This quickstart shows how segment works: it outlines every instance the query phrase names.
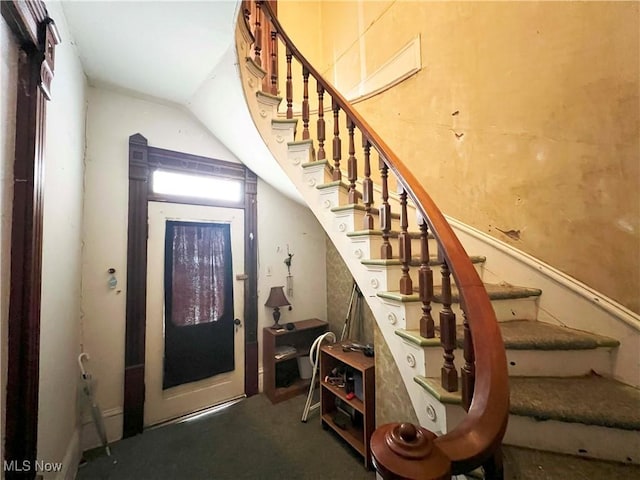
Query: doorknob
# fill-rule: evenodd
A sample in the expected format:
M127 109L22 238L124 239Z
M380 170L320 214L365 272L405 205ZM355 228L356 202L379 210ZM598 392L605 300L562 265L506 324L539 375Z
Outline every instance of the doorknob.
M233 322L235 326L235 331L237 332L239 328L243 327L242 326L242 323L240 319L236 318Z

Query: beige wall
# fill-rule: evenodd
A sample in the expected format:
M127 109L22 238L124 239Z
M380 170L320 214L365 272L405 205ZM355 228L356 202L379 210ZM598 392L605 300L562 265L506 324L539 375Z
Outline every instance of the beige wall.
M56 49L56 71L52 86L52 99L47 106L47 136L44 179L42 278L40 341L40 374L38 424L38 459L51 462L63 462L64 474L72 475L79 460L79 415L77 402L79 373L76 360L79 352L83 198L86 96L86 79L59 3L46 4L49 13L55 20L63 41ZM57 475L50 473L44 473L46 479Z
M405 163L409 164L445 213L515 246L572 276L636 312L640 312L640 206L639 115L640 4L634 2L388 2L322 2L322 67L328 63L340 89L345 92L379 67L419 33L421 40L422 71L392 89L356 107ZM499 231L519 231L518 241Z

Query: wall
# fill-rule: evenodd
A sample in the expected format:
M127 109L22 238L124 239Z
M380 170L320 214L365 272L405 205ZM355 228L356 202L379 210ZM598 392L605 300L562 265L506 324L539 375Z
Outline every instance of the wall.
M121 438L122 417L126 289L126 260L128 189L128 139L131 134L142 133L152 146L231 161L237 161L234 155L185 110L177 105L142 99L100 88L90 88L87 127L87 146L85 188L85 214L83 280L83 347L91 356L90 366L98 381L97 398L104 412L108 432L111 439ZM282 196L260 180L258 186L258 230L260 273L259 284L259 327L270 324L266 307L262 307L270 286L283 285L286 268L283 263L288 243L294 256L292 272L295 282L295 292L291 300L295 310L283 312L282 321L292 321L301 316L324 316L324 275L305 275L306 267L323 271L324 259L323 240L317 241L319 229L308 210ZM107 270L115 267L119 283L117 289L109 291ZM88 436L93 432L88 428L84 447L95 444L96 439ZM265 277L267 265L271 267L272 277Z
M0 76L0 89L3 93L0 99L0 199L0 310L0 375L1 379L0 404L0 413L2 421L0 427L0 452L4 460L5 429L5 412L7 369L7 352L8 318L10 283L11 226L12 212L13 188L13 165L15 141L15 124L17 81L18 47L3 17L0 17L0 57L1 61Z
M634 2L322 2L322 65L328 65L342 92L349 90L419 34L421 39L422 71L392 89L358 105L357 109L419 178L444 212L558 268L636 312L640 312L640 248L639 146L640 112L640 33L639 5Z
M47 107L47 138L44 189L42 283L39 410L38 417L38 458L42 460L63 462L66 475L74 474L79 457L79 429L77 399L77 389L79 374L76 360L79 350L81 275L84 154L85 142L86 81L79 58L68 29L60 3L47 4L50 16L55 19L63 41L56 49L56 69L52 89L52 98Z
M375 352L376 410L376 424L381 425L392 422L410 422L415 424L419 423L398 368L369 307L363 299L362 312L362 323L360 328L355 328L356 322L352 318L350 331L355 333L346 337L364 343L373 343ZM330 324L330 328L339 340L349 307L349 303L353 280L348 268L330 239L326 236L327 302L327 319Z
M264 306L271 287L283 285L286 295L293 307L291 311L286 308L281 308L280 324L312 318L327 319L325 252L325 236L324 231L309 209L282 195L267 183L259 180L258 187L258 265L259 270L258 287L258 317L259 365L262 372L262 328L273 325L273 310ZM292 259L291 274L293 278L293 295L287 294L286 282L287 268L284 261L287 256L287 246L293 255Z

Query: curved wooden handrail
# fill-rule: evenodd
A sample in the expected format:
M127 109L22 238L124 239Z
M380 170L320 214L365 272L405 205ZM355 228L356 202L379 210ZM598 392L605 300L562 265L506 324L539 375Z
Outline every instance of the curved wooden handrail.
M483 283L460 242L442 213L416 177L366 121L334 86L327 81L298 49L282 27L269 3L261 1L261 9L288 50L333 99L360 131L365 139L376 149L388 166L395 174L438 240L441 251L453 275L466 311L468 323L473 335L473 346L475 354L476 377L472 403L464 420L451 431L437 438L434 442L452 460L453 474L466 472L483 464L498 447L506 430L509 408L508 374L505 350L495 314Z

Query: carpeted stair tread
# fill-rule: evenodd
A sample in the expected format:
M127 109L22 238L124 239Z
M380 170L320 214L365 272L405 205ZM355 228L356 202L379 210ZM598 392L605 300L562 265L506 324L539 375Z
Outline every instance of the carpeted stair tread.
M537 321L525 320L512 320L499 323L506 350L577 350L594 349L600 347L616 347L620 344L617 340L565 327L561 327ZM435 338L429 339L422 337L418 330L397 329L394 333L410 343L423 347L432 347L441 345L437 326ZM457 345L459 349L463 347L464 335L464 326L459 324L456 328Z
M539 420L553 420L629 430L640 430L640 390L610 379L594 375L582 377L561 378L557 377L510 377L510 410L512 414L533 417Z
M503 445L503 459L505 471L505 480L598 480L602 479L621 480L634 480L640 478L640 466L636 465L605 461L532 449ZM484 478L471 476L469 478Z
M518 299L541 295L542 291L539 289L517 286L504 283L497 284L485 283L485 287L490 300ZM419 302L420 298L416 288L413 294L405 295L397 291L379 292L377 296L384 299L396 301L404 303L413 302ZM442 303L441 286L434 286L434 290L433 303ZM452 284L451 292L452 298L452 303L457 303L459 300L459 293L457 288Z
M383 266L400 266L402 263L400 259L395 257L390 259L366 259L361 261L362 265ZM438 266L442 264L442 262L437 255L430 255L429 264L431 266ZM478 263L482 263L486 261L486 257L477 255L469 256L470 261L474 264ZM409 264L414 267L418 267L422 264L419 256L413 256Z
M549 420L572 423L580 423L624 430L640 430L640 390L610 379L594 375L580 377L510 377L510 414L531 417L540 421ZM461 404L461 392L446 392L440 385L440 379L417 376L413 380L441 402L448 404Z
M535 296L540 296L542 292L540 289L518 286L505 283L494 284L488 283L484 283L488 295L491 300L517 299ZM434 286L434 292L433 301L436 303L442 303L442 295L441 286ZM452 284L451 292L453 304L459 302L459 293L455 284Z
M506 348L512 350L575 350L594 349L600 347L616 347L620 345L617 340L565 327L561 327L538 321L522 320L510 320L512 321L498 322ZM463 325L458 325L457 330L458 345L461 349L464 335Z
M371 230L358 230L350 232L347 232L347 236L350 237L375 236L382 236L382 230L373 229ZM391 230L389 233L390 238L396 238L399 236L400 232L396 230ZM419 239L421 234L420 232L408 232L411 238L415 239ZM429 240L435 238L430 232L428 235Z

